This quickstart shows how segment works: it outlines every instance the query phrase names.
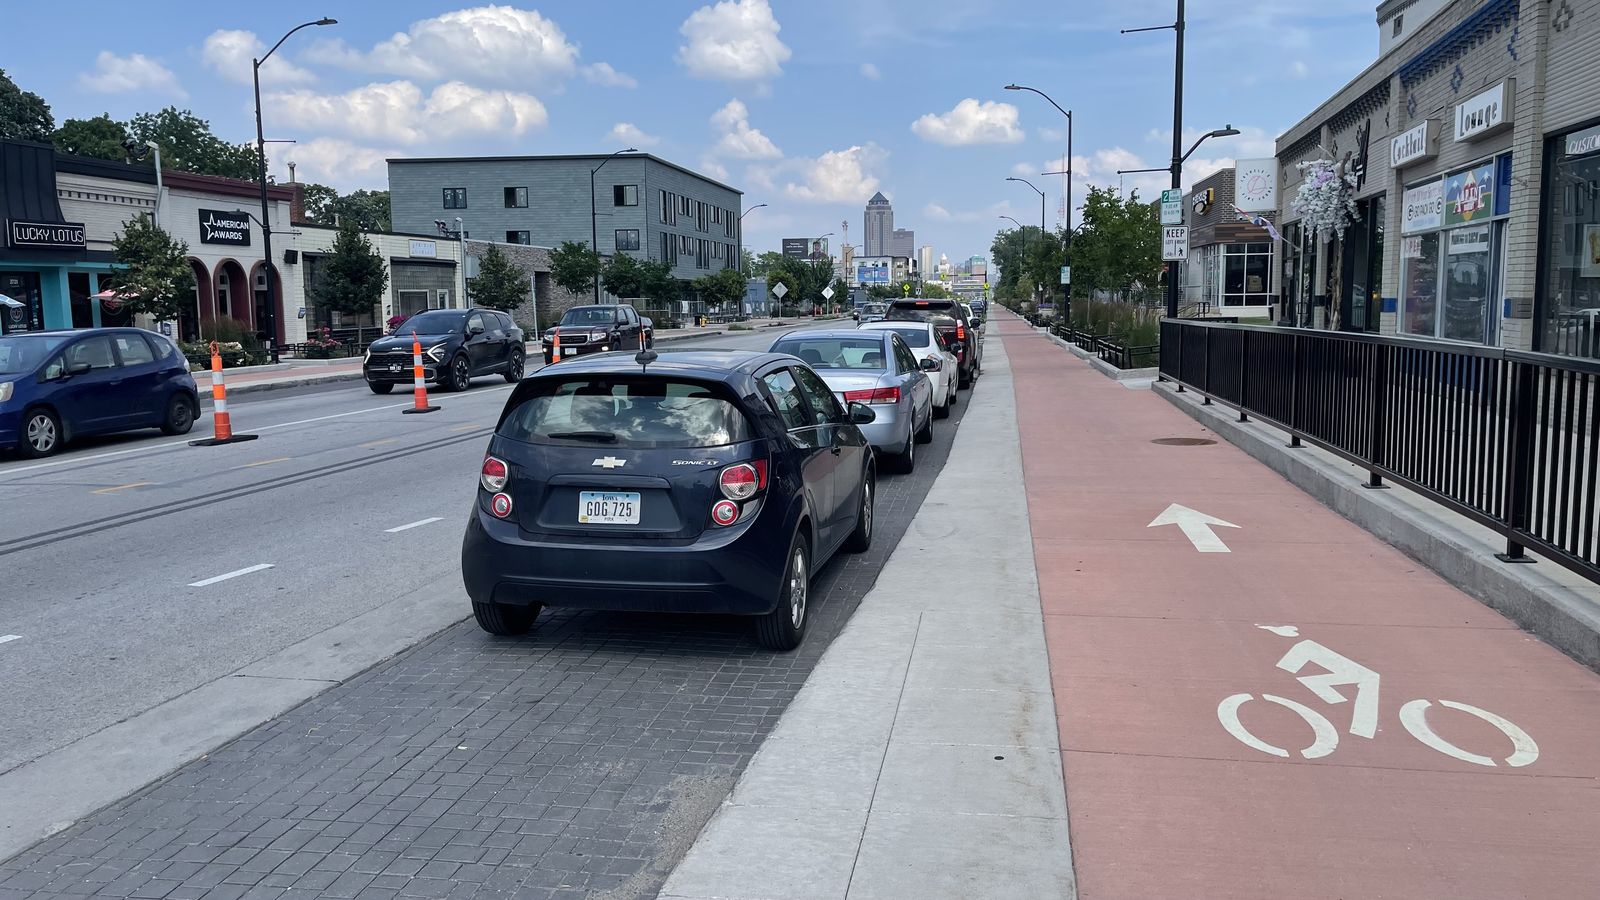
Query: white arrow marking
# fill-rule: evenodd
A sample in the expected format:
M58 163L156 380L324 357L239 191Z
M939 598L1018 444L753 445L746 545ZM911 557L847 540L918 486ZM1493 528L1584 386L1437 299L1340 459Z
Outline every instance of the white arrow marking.
M1266 630L1279 636L1288 637L1297 637L1299 634L1297 626L1278 626L1257 624L1255 627Z
M1239 526L1175 503L1170 505L1146 527L1177 525L1198 551L1204 553L1227 553L1232 551L1212 530L1212 526L1235 528Z
M5 635L0 635L0 644L22 639L20 635L7 634Z

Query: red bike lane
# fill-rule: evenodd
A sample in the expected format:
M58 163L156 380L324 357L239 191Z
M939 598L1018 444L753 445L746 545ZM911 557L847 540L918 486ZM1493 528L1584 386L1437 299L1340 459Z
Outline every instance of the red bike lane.
M1159 397L1112 383L1010 314L1000 313L990 327L1004 342L1013 373L1032 531L1057 708L1078 893L1085 900L1179 898L1405 898L1600 898L1600 678L1330 510L1227 443L1170 445L1153 440L1215 437Z

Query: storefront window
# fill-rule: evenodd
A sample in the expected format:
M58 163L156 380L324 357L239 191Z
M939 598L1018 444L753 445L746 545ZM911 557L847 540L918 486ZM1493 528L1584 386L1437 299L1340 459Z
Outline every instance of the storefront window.
M1446 232L1444 320L1442 337L1453 340L1485 342L1491 290L1490 270L1491 228L1486 224L1481 226L1459 228Z
M1542 350L1565 355L1600 357L1600 341L1596 332L1596 317L1600 315L1600 125L1552 139L1548 149L1546 171L1545 222L1541 237L1546 245L1546 264L1541 293L1545 300Z
M1403 315L1401 326L1402 331L1409 334L1431 337L1436 334L1437 326L1440 232L1406 236L1403 240L1402 255Z
M1223 281L1222 302L1223 306L1268 306L1272 301L1270 290L1272 255L1272 245L1268 243L1230 244L1226 249L1225 277Z

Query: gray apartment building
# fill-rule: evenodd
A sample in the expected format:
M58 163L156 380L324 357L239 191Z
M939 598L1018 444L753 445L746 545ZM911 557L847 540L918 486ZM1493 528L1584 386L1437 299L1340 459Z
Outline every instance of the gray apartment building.
M565 241L591 241L590 175L594 172L594 231L597 250L606 257L623 250L639 258L671 262L675 278L694 279L725 268L736 268L740 260L742 192L648 153L616 155L590 155L389 159L388 168L393 227L400 231L435 232L439 221L454 230L458 219L466 238L551 247Z

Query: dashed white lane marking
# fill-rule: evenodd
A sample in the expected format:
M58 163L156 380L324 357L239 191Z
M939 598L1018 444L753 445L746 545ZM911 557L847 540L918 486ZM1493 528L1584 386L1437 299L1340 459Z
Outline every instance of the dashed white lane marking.
M0 644L2 644L13 641L20 640L23 636L12 634L8 634L4 635L0 635Z
M272 568L273 564L259 564L199 581L189 584L190 587L204 587L241 576Z
M437 522L442 521L442 517L430 517L421 520L385 530L385 533L397 533Z

